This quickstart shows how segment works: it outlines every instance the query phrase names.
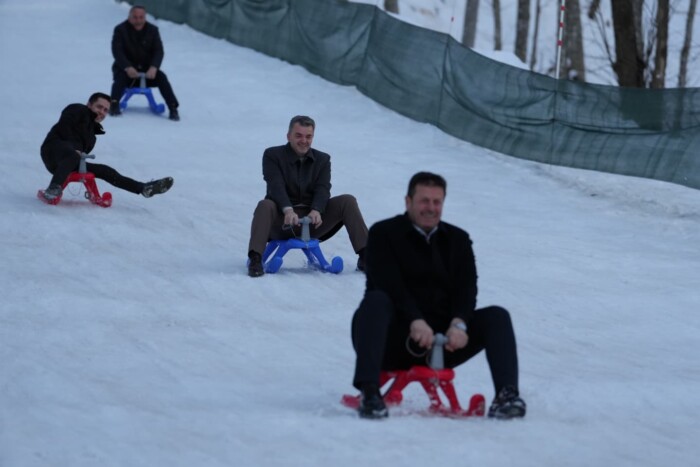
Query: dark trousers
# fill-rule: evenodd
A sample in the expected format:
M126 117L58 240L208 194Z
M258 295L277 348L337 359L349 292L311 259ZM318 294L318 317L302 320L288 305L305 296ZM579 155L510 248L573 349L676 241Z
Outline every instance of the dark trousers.
M146 87L157 87L159 90L169 109L178 109L179 103L165 73L158 69L155 79L146 79ZM140 87L140 78L133 79L129 77L124 70L117 70L113 69L113 83L111 93L111 99L114 101L119 101L123 95L127 87Z
M352 325L352 341L357 357L353 385L359 389L363 383L373 383L378 384L381 371L407 369L415 365L427 365L427 355L415 356L407 349L410 323L400 320L392 302L388 295L381 290L367 291L353 318ZM496 394L505 386L510 385L518 388L518 364L515 338L509 312L497 305L476 310L468 328L469 343L463 348L452 352L444 351L444 360L446 368L453 368L467 361L481 351L485 350ZM410 347L413 353L426 352L413 343ZM434 332L445 333L447 329L434 329Z
M325 211L322 215L322 224L317 228L310 226L310 236L323 241L333 236L345 225L353 248L356 253L365 248L367 242L368 230L360 211L356 199L351 195L346 194L329 198ZM262 254L270 238L276 240L291 238L295 236L299 237L301 233L301 225L293 229L283 230L284 215L273 201L266 199L260 201L255 209L251 226L251 234L248 252L252 251ZM294 208L299 217L304 217L311 209L307 207Z
M53 176L49 185L55 185L62 186L70 173L79 170L80 160L80 156L71 145L63 142L56 142L43 145L41 149L42 160L47 169ZM134 180L123 176L114 169L106 165L100 164L86 163L86 167L87 171L93 173L96 178L103 180L114 186L139 195L143 189L143 183Z

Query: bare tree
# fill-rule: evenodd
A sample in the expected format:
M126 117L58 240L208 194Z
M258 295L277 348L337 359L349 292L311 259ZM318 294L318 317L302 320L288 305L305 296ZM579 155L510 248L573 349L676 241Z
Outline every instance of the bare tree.
M384 0L384 7L385 11L390 12L397 14L399 13L398 2L398 0Z
M462 44L470 48L474 48L476 34L479 3L479 0L467 0L462 40Z
M615 52L616 58L613 64L613 70L617 76L619 85L625 87L644 87L644 71L646 64L639 52L640 48L639 37L640 32L638 31L634 16L634 6L635 0L611 0L615 42Z
M579 0L567 0L565 26L565 39L563 47L563 56L562 60L564 71L563 76L569 79L585 81L585 72L584 55L583 38Z
M494 50L502 50L502 40L501 19L501 15L500 0L492 0L492 4L494 20Z
M655 46L656 50L654 62L654 67L651 80L650 87L659 89L665 87L665 82L668 48L668 34L670 10L669 9L669 0L658 0L658 8L656 18L656 37Z
M526 62L527 54L529 30L530 18L530 0L518 0L518 6L516 26L515 55L524 62Z
M531 55L530 62L529 66L530 70L534 70L537 62L537 48L539 32L539 28L541 13L541 0L536 0L535 16L534 31L533 35Z
M693 26L695 14L697 6L697 0L690 0L689 10L687 15L685 36L680 56L680 66L678 82L678 88L686 88L687 79L688 61L692 40Z

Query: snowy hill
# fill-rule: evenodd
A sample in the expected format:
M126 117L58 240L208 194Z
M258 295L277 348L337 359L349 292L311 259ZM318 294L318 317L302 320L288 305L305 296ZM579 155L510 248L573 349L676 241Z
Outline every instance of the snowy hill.
M137 96L123 117L106 119L95 150L98 160L142 181L172 175L176 184L167 195L146 199L99 184L115 196L109 210L89 205L73 187L57 207L41 204L34 195L50 181L39 157L39 144L66 104L85 101L92 91L108 91L111 83L109 43L113 26L126 18L128 5L90 0L6 0L0 3L0 57L7 68L0 76L0 146L3 182L0 192L0 467L68 466L355 466L359 465L596 466L679 466L696 464L700 379L695 351L700 345L700 191L653 181L538 165L486 151L400 116L372 102L353 88L332 85L300 68L166 22L158 22L167 52L163 67L181 100L181 123L148 114ZM367 422L339 404L341 394L352 391L353 353L349 338L350 320L364 290L363 274L348 269L337 276L311 272L292 251L279 274L253 279L246 277L245 258L252 212L265 189L260 170L263 149L283 143L290 116L310 114L318 123L314 145L333 156L333 194L356 194L368 224L401 212L407 180L418 169L443 173L449 182L444 219L467 229L474 239L480 276L479 305L498 304L511 310L519 344L522 392L529 409L526 419L513 422L424 418L395 411L386 422ZM494 397L483 354L457 370L456 388L463 399L475 391ZM327 256L340 255L351 265L355 259L345 231L322 245ZM415 387L405 392L408 409L425 408L426 397Z

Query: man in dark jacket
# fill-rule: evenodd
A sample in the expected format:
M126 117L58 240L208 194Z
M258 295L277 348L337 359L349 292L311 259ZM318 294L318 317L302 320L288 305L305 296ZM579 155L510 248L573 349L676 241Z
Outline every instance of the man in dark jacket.
M368 231L355 198L348 194L331 197L331 170L330 155L311 148L316 123L308 116L295 116L290 121L286 145L266 149L263 156L263 177L267 185L266 198L258 203L253 217L248 255L249 259L248 274L252 277L263 276L262 254L269 239L290 238L294 233L291 229L283 230L283 226L299 226L299 217L309 216L311 223L311 236L323 241L331 237L345 224L353 249L359 256L357 266L359 270L364 270L364 252Z
M87 154L94 148L96 141L96 135L105 134L101 123L107 115L110 107L110 97L103 93L95 93L89 97L87 105L79 104L70 104L62 112L60 119L51 129L47 135L41 147L41 157L47 169L53 176L49 186L44 192L44 196L47 201L52 201L61 195L63 185L70 173L79 170L81 152ZM114 169L106 165L100 164L86 163L86 169L100 179L104 180L114 186L136 194L140 194L148 198L154 195L166 192L173 185L173 179L169 177L146 183L139 182L123 176Z
M353 383L362 393L359 414L365 418L382 418L389 415L379 391L380 371L385 370L399 370L426 364L426 352L431 348L436 331L448 338L444 359L447 368L457 367L485 348L493 380L496 396L489 410L489 417L504 418L523 417L527 406L519 396L517 355L514 333L508 311L496 305L476 310L477 276L474 256L469 235L462 229L441 221L442 208L446 192L446 183L443 177L427 172L418 172L409 182L405 214L376 223L370 230L366 251L366 293L352 320L352 339L357 357Z
M110 114L114 116L121 114L119 102L126 88L138 86L139 73L145 73L147 79L146 83L148 87L158 87L170 111L169 118L175 121L179 121L178 101L166 75L160 68L164 57L164 50L158 28L146 21L146 11L144 7L136 5L130 9L128 19L115 27L112 40L112 52L115 61L112 67L113 79Z

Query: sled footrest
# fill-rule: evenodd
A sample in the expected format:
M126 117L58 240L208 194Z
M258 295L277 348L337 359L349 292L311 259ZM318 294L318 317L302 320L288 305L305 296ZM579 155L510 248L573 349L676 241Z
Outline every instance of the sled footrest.
M284 256L290 249L300 249L305 255L310 266L321 271L337 274L343 271L343 262L341 257L333 257L330 264L325 258L320 248L318 239L312 239L305 241L295 238L284 240L270 240L267 245L263 253L262 258L264 269L266 273L274 273L278 272L282 265Z
M435 369L425 366L414 366L408 370L384 371L380 373L380 387L392 381L389 387L383 395L384 400L387 405L399 405L403 399L402 391L410 383L419 382L430 400L430 412L448 415L475 416L483 416L485 412L485 398L480 394L475 394L471 399L468 409L464 410L460 404L453 385L454 369ZM360 401L360 396L345 395L341 401L346 406L353 408L359 407ZM438 392L438 387L447 399L448 405L444 405Z

